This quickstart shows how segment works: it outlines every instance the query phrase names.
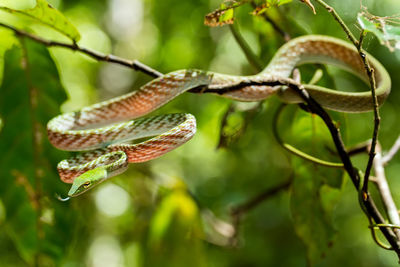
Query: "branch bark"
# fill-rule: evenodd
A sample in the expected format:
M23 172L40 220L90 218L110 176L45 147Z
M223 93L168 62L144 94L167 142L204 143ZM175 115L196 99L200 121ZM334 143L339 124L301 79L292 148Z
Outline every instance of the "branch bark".
M326 9L331 13L333 17L340 25L350 41L354 44L358 51L361 59L363 63L369 80L373 106L374 108L374 128L373 132L372 137L371 147L369 151L369 157L366 168L365 172L363 188L362 189L364 194L366 198L368 194L368 184L370 173L373 163L375 155L375 148L377 143L380 124L380 119L379 108L376 93L376 84L375 80L374 71L371 67L364 51L362 48L362 44L365 36L365 32L363 31L361 32L359 40L356 39L334 8L325 3L323 0L314 0Z
M375 158L373 164L375 176L375 182L380 193L381 198L387 213L390 223L394 225L400 226L400 218L398 210L392 197L388 183L386 177L384 167L384 163L382 155L381 147L378 143ZM393 230L396 235L398 240L400 240L400 229L393 228Z
M119 64L144 73L152 77L156 78L162 76L163 74L142 63L137 60L130 60L126 59L113 55L109 54L107 55L87 48L81 47L75 43L65 43L56 41L48 40L38 36L16 28L12 26L2 23L0 23L0 27L6 28L13 31L17 36L22 36L30 39L47 47L59 47L66 48L71 50L80 52L89 56L99 61L103 61L108 62Z

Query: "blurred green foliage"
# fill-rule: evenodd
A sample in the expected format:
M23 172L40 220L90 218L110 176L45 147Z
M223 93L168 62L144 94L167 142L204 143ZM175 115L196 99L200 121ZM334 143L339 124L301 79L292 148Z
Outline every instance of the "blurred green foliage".
M197 117L199 131L190 142L166 155L150 162L132 165L128 171L88 193L67 202L59 202L54 194L65 194L69 187L60 181L56 171L57 162L71 155L51 147L46 136L46 123L52 116L130 92L151 79L146 75L118 66L97 62L83 55L61 48L46 48L29 40L17 38L10 31L0 28L0 198L0 266L304 266L309 263L319 266L397 266L395 253L378 248L371 238L367 220L358 206L357 193L340 171L315 166L291 155L279 146L272 135L272 120L279 103L277 98L268 99L258 110L246 105L229 117L224 132L235 134L245 123L244 132L217 150L222 120L232 101L211 95L184 94L154 113L190 112ZM227 27L209 28L203 24L205 15L221 6L220 0L79 0L53 0L48 2L61 11L54 19L74 26L49 27L28 16L16 16L15 12L1 11L1 22L32 32L45 38L67 42L81 38L78 43L94 50L140 61L164 73L179 69L196 68L234 74L250 74L254 71ZM285 140L314 155L327 160L337 161L329 135L319 120L294 107L289 106L279 124L279 129ZM345 35L328 12L316 6L317 15L313 15L309 8L298 0L264 11L293 37L305 34L326 34L344 39ZM381 110L382 123L380 141L384 150L390 148L400 131L398 120L400 94L396 89L400 84L400 51L391 52L368 34L364 44L366 49L383 63L391 75L393 91ZM284 40L262 17L250 15L251 5L244 5L235 10L235 22L252 49L266 64ZM231 208L284 181L294 176L292 187L268 199L241 218L236 248L228 245L233 234ZM331 112L334 118L341 127L347 145L354 145L371 137L373 124L372 113L344 115ZM356 22L361 3L357 0L347 1L331 0L331 4L355 33L359 32ZM320 83L328 86L361 88L360 83L351 75L329 67ZM370 13L382 16L398 14L400 10L398 0L363 0ZM386 169L394 199L400 204L399 187L400 157L396 156ZM0 0L0 5L21 10L35 7L35 1ZM309 82L316 68L311 66L301 67L302 79ZM353 161L362 169L366 163L366 156L357 156ZM43 10L37 17L46 19L46 6ZM253 110L250 117L245 109Z

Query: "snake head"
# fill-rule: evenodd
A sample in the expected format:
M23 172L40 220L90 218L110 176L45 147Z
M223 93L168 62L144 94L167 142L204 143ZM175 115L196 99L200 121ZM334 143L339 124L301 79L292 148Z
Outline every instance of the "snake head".
M107 171L104 167L104 166L87 171L88 172L86 172L74 179L73 183L68 193L68 196L73 197L77 196L81 194L82 194L95 186L108 178Z

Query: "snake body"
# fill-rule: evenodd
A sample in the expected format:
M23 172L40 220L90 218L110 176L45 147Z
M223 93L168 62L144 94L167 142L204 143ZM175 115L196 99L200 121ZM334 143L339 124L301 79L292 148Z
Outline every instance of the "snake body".
M52 119L48 124L48 134L50 142L59 149L73 151L87 151L76 157L61 161L57 168L63 182L74 183L68 195L77 196L101 182L124 171L129 163L148 161L164 154L186 142L194 135L196 128L195 118L190 114L171 114L141 118L184 92L194 88L203 88L212 89L221 96L241 101L261 101L276 93L283 102L292 103L302 102L299 96L291 90L282 86L251 85L232 91L218 91L222 88L249 82L273 82L288 79L296 66L307 63L333 64L358 76L367 83L368 79L363 64L356 49L346 42L332 37L310 35L293 39L281 47L265 69L260 74L249 76L237 76L199 70L180 70L169 73L151 81L134 92L84 108L79 111L62 114ZM338 91L315 85L303 84L306 90L322 107L341 112L365 112L373 109L370 91L356 92ZM376 93L379 105L384 102L390 91L391 83L389 75L383 66L372 56L367 55L367 59L374 70L377 88ZM129 143L134 139L156 136L148 140L137 144Z

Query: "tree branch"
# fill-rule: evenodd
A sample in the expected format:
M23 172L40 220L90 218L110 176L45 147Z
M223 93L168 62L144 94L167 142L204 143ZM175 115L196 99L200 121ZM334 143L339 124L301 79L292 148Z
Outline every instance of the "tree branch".
M378 102L376 94L376 83L374 74L374 70L371 67L366 58L366 55L362 49L363 40L365 35L364 29L360 35L360 37L357 48L364 65L366 71L369 79L371 91L372 99L374 110L374 127L370 150L369 151L369 157L365 173L364 180L363 191L366 192L368 191L368 182L370 174L371 169L374 161L375 153L377 142L380 125L380 118Z
M368 192L368 183L371 169L374 162L375 152L375 148L377 144L380 122L380 118L377 98L376 95L376 83L375 79L374 72L369 63L365 53L362 47L363 40L365 35L364 31L361 32L359 41L356 39L351 32L334 8L325 3L323 0L314 0L326 9L331 13L333 17L340 25L346 34L348 38L354 45L357 49L366 71L369 80L374 110L374 127L368 161L365 172L364 180L364 184L362 185L363 197L363 201L365 205L374 203L367 200L371 198ZM400 259L400 240L391 234L383 232L383 233L388 240L392 247L396 252ZM375 222L377 223L376 219L380 220L383 218L374 218ZM370 207L370 209L375 208L377 207ZM372 214L367 214L367 216L372 215ZM367 208L368 213L369 213L369 209ZM379 228L382 230L384 228Z
M379 130L380 122L379 108L376 93L376 83L374 73L374 71L371 67L366 57L364 50L362 49L362 45L365 35L364 31L361 32L359 40L356 39L334 8L325 3L323 0L314 0L317 2L331 13L333 17L340 25L346 34L348 38L354 45L357 49L366 71L369 80L373 106L374 108L374 128L372 138L371 147L369 151L369 157L365 172L363 188L363 192L365 193L365 197L367 196L368 188L368 184L370 173L375 155L375 149L377 142Z
M383 156L382 161L384 165L391 161L392 159L399 150L400 148L400 135L396 140L394 144L390 150Z
M78 51L91 57L99 61L103 61L117 64L125 66L130 68L144 73L152 77L156 78L162 76L163 74L142 63L137 60L130 60L119 57L111 54L107 55L87 48L81 47L75 43L66 43L55 41L48 40L38 36L16 28L12 26L2 23L0 23L0 27L6 28L11 30L17 35L26 37L47 47L60 47L69 49L74 51Z
M333 18L338 22L346 34L349 40L357 47L358 45L358 41L351 32L350 30L333 7L332 7L327 4L322 0L315 0L315 1L326 9L327 9L328 12L332 14Z
M398 211L391 194L387 181L385 174L383 156L382 158L381 147L378 143L376 153L373 164L375 176L375 182L380 193L380 195L387 213L390 223L395 225L400 226L400 217ZM398 240L400 240L400 229L392 229L396 235Z
M340 132L328 114L308 93L301 84L296 83L293 79L282 79L275 81L255 81L249 80L230 86L222 86L211 88L197 88L192 90L199 92L222 94L228 92L238 90L245 87L250 86L287 86L296 92L304 101L311 112L318 115L325 123L329 130L340 158L343 163L344 167L357 191L358 192L360 177L357 169L353 165L343 143ZM369 217L373 218L376 224L384 224L385 222L384 218L377 208L369 192L365 192L362 202ZM392 229L381 227L380 228L383 234L400 259L400 244L393 232Z
M243 203L233 208L232 207L231 214L233 216L241 216L257 206L264 201L275 195L280 192L288 188L291 184L293 180L293 177L291 177L284 182L273 187L268 189Z

